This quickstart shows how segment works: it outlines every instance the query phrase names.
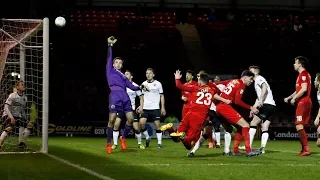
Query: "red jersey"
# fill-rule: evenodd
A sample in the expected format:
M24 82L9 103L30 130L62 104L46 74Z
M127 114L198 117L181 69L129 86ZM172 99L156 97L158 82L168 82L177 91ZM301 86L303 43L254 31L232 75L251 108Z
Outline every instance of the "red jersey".
M191 93L192 92L182 90L182 96L184 96L188 98L188 100L184 103L184 107L187 108L191 107L190 106L191 99L190 101L189 97ZM194 87L198 86L197 82L193 81L186 83L183 84L184 87Z
M221 94L220 96L226 99L233 101L234 103L235 104L243 108L251 110L250 109L251 106L247 104L242 101L242 96L245 89L245 85L244 85L242 80L240 79L233 79L235 80L232 80L222 81L218 83L226 86L224 90Z
M191 101L191 106L189 112L191 112L195 113L199 116L205 118L207 117L210 107L214 98L214 96L216 93L212 88L207 85L199 86L188 87L184 86L183 85L180 81L181 80L176 80L176 86L180 89L182 90L191 92L190 96L189 97Z
M309 73L305 70L304 69L301 73L300 72L296 81L296 91L294 92L298 93L301 90L302 86L303 83L307 83L307 92L304 93L301 97L296 100L298 102L303 100L304 101L308 100L308 101L312 99L310 99L311 89L311 77Z
M211 81L209 81L208 86L212 88L217 94L220 94L221 92L219 88L218 88L216 84Z

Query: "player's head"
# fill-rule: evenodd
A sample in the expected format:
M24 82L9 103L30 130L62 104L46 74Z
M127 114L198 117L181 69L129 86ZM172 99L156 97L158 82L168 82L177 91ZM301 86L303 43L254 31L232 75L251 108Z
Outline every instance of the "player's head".
M113 67L118 70L121 70L123 66L123 59L119 57L115 57L117 58L114 58L113 63Z
M299 56L295 58L294 68L297 72L298 71L305 68L309 60L305 57L301 56Z
M241 77L242 80L245 85L248 86L253 82L254 73L250 72L252 71L246 70L242 72Z
M260 67L258 66L251 66L250 65L249 70L256 75L259 75L260 73Z
M214 83L220 82L221 80L222 79L218 76L215 76L214 81Z
M155 73L153 69L152 68L148 68L146 71L146 77L148 81L152 81L155 75Z
M133 75L131 71L127 70L125 71L125 75L131 82L133 78Z
M317 73L315 79L314 84L316 89L320 89L320 73Z
M186 73L186 81L189 82L193 80L193 71L191 70L187 70Z
M202 72L199 76L198 80L198 84L199 86L203 85L207 85L208 84L210 79L208 75L209 74L203 73Z
M24 92L24 82L22 81L17 81L16 84L16 88L18 92Z
M204 70L199 70L199 72L197 74L197 79L199 80L201 74L206 73L204 74L208 73Z

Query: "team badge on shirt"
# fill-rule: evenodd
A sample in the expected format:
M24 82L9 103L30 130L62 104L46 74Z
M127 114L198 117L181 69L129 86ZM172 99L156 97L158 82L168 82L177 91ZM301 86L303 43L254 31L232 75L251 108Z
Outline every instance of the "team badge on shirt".
M302 80L305 81L306 80L306 76L302 76Z

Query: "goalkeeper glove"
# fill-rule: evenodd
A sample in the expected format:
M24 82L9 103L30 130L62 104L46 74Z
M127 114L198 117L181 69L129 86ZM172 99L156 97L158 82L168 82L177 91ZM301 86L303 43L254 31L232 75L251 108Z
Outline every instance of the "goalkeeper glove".
M117 38L116 40L114 36L110 36L107 40L108 41L108 45L110 46L114 46L112 45L115 44L117 42Z
M141 90L149 91L148 87L142 84L140 87Z

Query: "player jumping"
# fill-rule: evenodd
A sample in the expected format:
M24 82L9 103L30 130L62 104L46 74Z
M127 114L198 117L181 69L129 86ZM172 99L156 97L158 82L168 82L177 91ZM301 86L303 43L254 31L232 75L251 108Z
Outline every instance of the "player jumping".
M112 36L108 38L108 57L106 67L106 74L109 87L111 91L109 97L109 118L107 136L107 141L106 150L110 155L112 152L112 146L111 142L113 133L113 128L118 112L124 112L126 116L127 120L123 133L123 137L121 140L122 149L126 150L126 142L124 137L128 134L131 128L134 119L133 112L130 99L126 91L127 86L130 90L136 91L140 89L139 87L133 85L125 75L120 71L123 65L123 59L119 58L112 59L112 46L116 43L117 39Z
M5 103L4 112L2 117L3 123L4 123L6 127L5 128L1 134L0 139L0 150L3 145L5 140L9 134L15 127L19 127L19 143L18 147L21 148L26 148L26 139L30 134L33 127L33 124L27 121L27 119L25 111L27 101L27 97L24 94L24 82L19 80L16 84L16 92L11 93Z
M186 91L182 91L182 95L181 99L185 102L184 103L182 111L182 120L188 112L190 108L191 104L191 102L192 101L188 100L188 96L190 95L190 92ZM183 85L188 86L188 85L191 86L196 86L197 84L197 82L193 81L193 71L189 70L187 70L186 75L186 83Z
M319 124L320 114L320 107L319 108L318 113L316 118L314 122L314 124L317 128L317 137L318 135L317 141L316 143L319 148L320 146L320 128ZM320 103L320 73L317 73L316 76L314 83L315 87L317 90L317 99L320 106Z
M130 99L134 117L133 127L135 130L135 135L137 139L139 148L141 149L145 149L145 147L142 143L142 138L139 125L139 120L137 112L135 111L136 109L136 97L138 96L140 100L140 105L143 106L143 98L142 94L140 90L136 91L134 91L128 88L126 88L127 93ZM123 112L119 113L114 124L113 135L113 142L112 149L116 149L117 147L119 134L119 130L120 124L122 119L125 119ZM132 81L133 77L132 73L128 70L126 70L125 75L133 85L138 87L138 85L134 82ZM127 138L123 136L120 137L122 143L123 141L123 139Z
M307 135L303 126L308 124L310 119L310 115L312 107L312 102L310 97L311 91L311 78L310 74L306 71L305 67L308 61L308 59L304 57L300 56L299 56L295 58L294 69L299 73L298 77L296 81L296 88L295 92L291 95L285 98L284 101L293 105L297 104L296 111L296 119L295 123L296 125L296 129L298 133L301 145L301 150L299 154L298 152L298 156L306 156L311 155L310 148L309 150Z

